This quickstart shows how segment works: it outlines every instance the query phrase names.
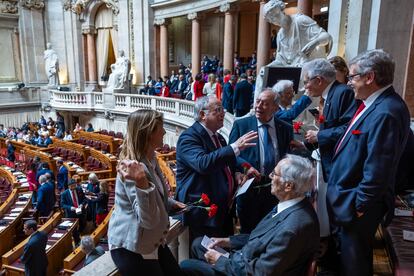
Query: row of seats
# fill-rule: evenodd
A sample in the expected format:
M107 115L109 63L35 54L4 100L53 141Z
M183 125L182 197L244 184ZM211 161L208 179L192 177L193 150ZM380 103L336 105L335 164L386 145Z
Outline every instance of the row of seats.
M73 162L79 164L84 161L83 154L77 151L59 147L55 147L52 153L52 156L55 157L60 157L64 160L68 160Z
M164 144L163 146L156 149L156 151L162 154L166 154L176 150L176 147L172 146L171 148L168 144Z
M86 165L85 166L87 171L92 171L107 170L109 169L108 165L95 158L91 156L90 155L87 159Z
M10 194L12 190L12 186L10 182L9 182L7 178L4 178L0 176L0 203L4 202L8 197Z
M97 150L108 152L110 151L110 147L107 143L99 141L87 139L83 137L80 137L78 141L78 143L83 145L91 147Z
M123 137L124 137L122 132L118 132L116 133L113 131L109 131L105 129L104 129L99 132L99 133L103 135L106 135L111 136L115 138L123 139Z

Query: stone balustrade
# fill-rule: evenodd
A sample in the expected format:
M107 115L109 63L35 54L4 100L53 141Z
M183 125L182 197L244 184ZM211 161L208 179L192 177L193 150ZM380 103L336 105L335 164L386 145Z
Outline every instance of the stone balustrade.
M171 124L186 128L192 125L194 121L194 102L172 98L168 98L153 96L130 94L126 94L94 92L63 92L55 90L49 90L50 96L50 106L58 110L87 111L103 112L108 111L114 115L120 114L125 115L130 113L138 109L151 109L156 110L164 114L165 121ZM221 134L227 139L230 133L233 124L234 118L232 114L226 113L224 121L224 126L221 130Z

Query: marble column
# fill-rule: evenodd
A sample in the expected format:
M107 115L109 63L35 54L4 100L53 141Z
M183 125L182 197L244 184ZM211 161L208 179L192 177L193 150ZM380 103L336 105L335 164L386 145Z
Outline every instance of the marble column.
M95 29L88 29L90 30L85 30L87 43L87 47L88 67L88 86L89 86L88 90L90 90L90 88L95 89L97 84L97 66L96 57L95 36Z
M299 12L310 17L312 17L313 11L312 13L313 5L313 0L298 0L297 4L298 12Z
M220 6L220 11L225 13L224 39L223 58L223 66L224 70L229 70L233 72L233 68L234 64L233 65L234 45L234 16L231 10L230 3L226 3Z
M270 25L264 18L263 12L263 8L266 3L266 1L260 1L260 10L258 26L258 30L257 53L257 64L256 71L259 72L261 67L262 67L267 64L268 64L269 60L270 42Z
M168 76L169 74L169 63L168 42L168 23L166 19L164 18L157 18L154 20L154 24L159 26L160 30L160 71L161 77Z
M192 73L193 79L199 72L200 74L201 60L200 62L201 56L200 43L201 35L199 17L196 13L191 13L187 15L187 18L192 21L192 32L191 57L192 69Z
M405 78L404 85L404 92L403 97L409 109L412 118L413 116L414 118L414 79L410 76L413 76L414 72L414 15L413 17L411 27L410 44L408 57L407 61Z

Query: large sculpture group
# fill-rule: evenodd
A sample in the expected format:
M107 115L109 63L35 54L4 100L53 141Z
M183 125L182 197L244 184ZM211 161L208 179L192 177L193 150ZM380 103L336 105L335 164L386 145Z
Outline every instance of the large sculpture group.
M330 50L332 42L332 37L311 18L300 13L292 15L288 15L284 13L285 3L279 0L270 0L264 7L264 15L266 20L273 24L281 27L277 35L277 50L275 60L266 66L271 67L300 67L306 62L316 58L326 57ZM264 68L261 68L260 73L257 78L256 83L256 93L255 98L262 90L263 83Z

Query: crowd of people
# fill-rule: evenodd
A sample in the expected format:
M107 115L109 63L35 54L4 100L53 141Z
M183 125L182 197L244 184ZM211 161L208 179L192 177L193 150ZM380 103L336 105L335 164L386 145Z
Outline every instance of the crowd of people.
M112 257L122 275L132 275L138 270L157 275L305 275L313 261L317 259L320 269L329 275L373 275L373 244L375 232L381 221L389 222L394 210L394 191L401 181L401 167L409 160L400 161L403 155L413 157L414 140L407 106L392 86L395 65L390 55L382 50L372 50L360 54L350 61L350 70L342 59L316 59L305 64L302 72L305 94L292 106L293 86L290 80L279 81L274 87L264 89L253 103L255 115L242 117L234 122L228 144L218 131L223 126L225 111L225 99L211 92L214 83L212 78L203 95L195 99L195 123L180 135L176 148L177 186L175 200L167 197L157 161L154 157L154 149L161 144L164 133L162 115L156 111L140 109L129 116L127 135L121 152L116 189L115 203L117 207L111 218L108 233ZM178 264L171 256L165 240L169 225L167 214L173 209L180 209L179 219L188 227L191 243L191 259ZM319 106L314 113L316 130L308 129L303 136L294 134L293 120L309 106L312 97L319 99ZM233 110L239 117L247 110L234 104ZM240 195L236 195L237 187L251 185ZM240 225L240 233L234 235L236 217ZM320 245L325 243L327 250L319 251Z

